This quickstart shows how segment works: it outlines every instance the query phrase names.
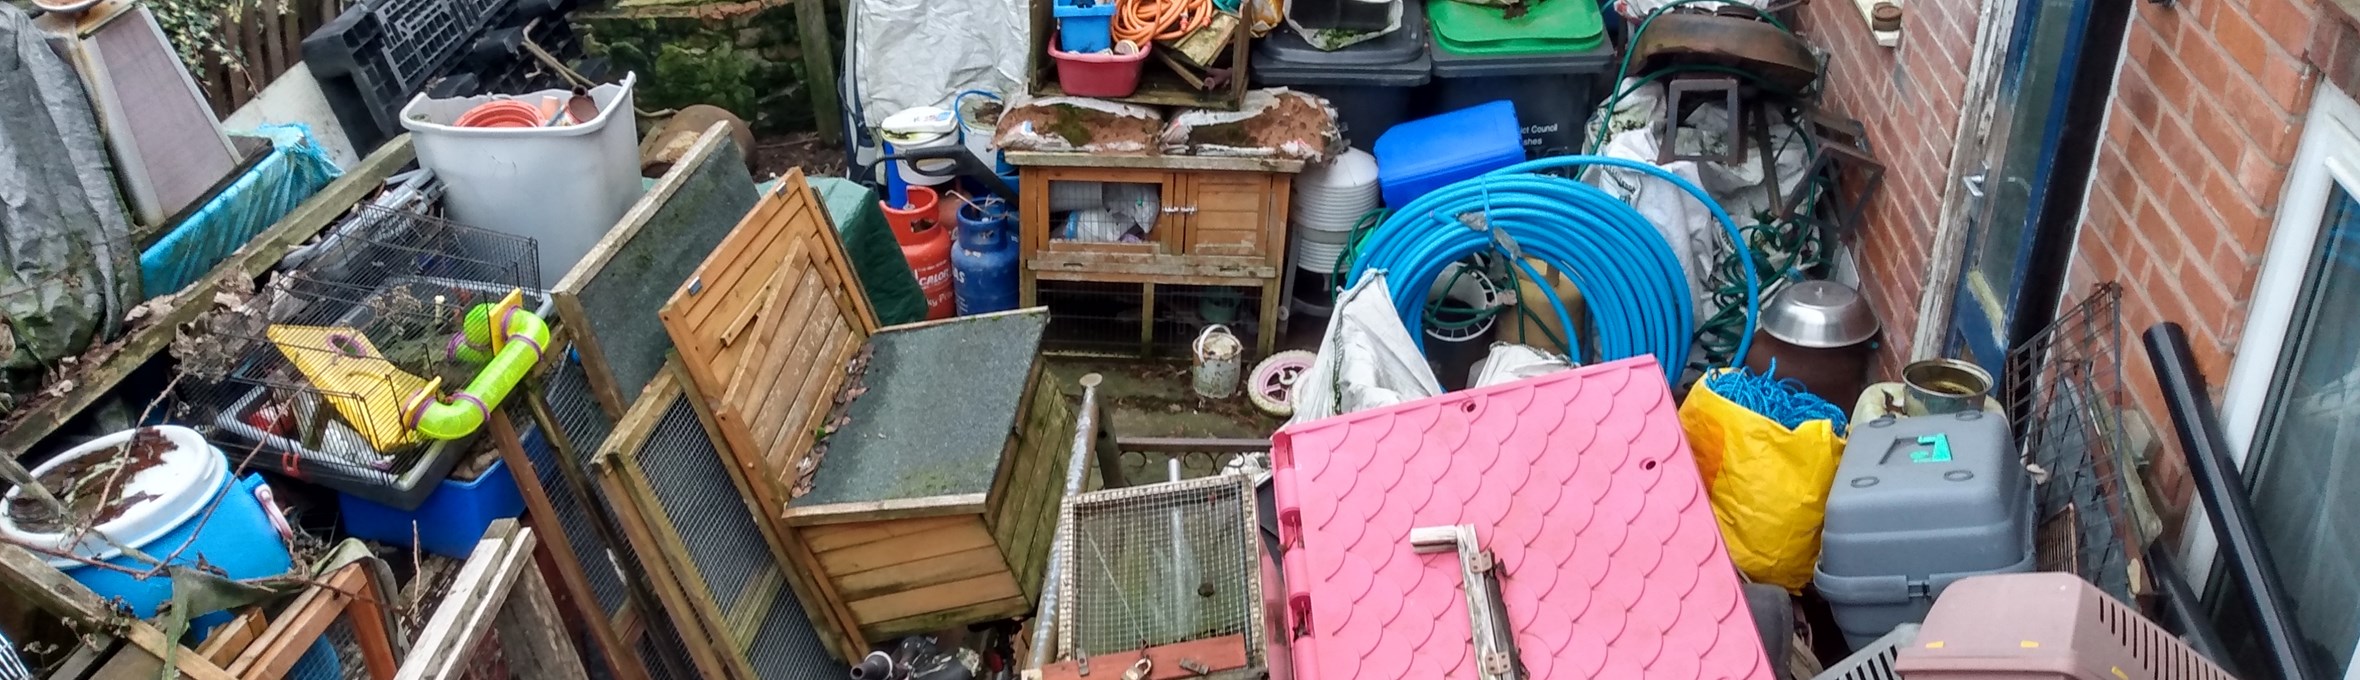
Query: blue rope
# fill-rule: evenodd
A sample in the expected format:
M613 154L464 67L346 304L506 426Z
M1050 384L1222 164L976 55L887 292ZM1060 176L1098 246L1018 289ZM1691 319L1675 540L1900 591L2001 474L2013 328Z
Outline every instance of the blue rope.
M1358 283L1370 270L1387 270L1389 286L1410 333L1422 344L1423 307L1428 289L1446 266L1481 252L1497 252L1532 280L1545 280L1523 257L1532 256L1567 274L1581 293L1595 329L1596 356L1607 361L1651 354L1665 367L1668 383L1679 384L1696 332L1695 309L1685 272L1659 230L1634 208L1596 187L1541 171L1599 165L1637 170L1668 181L1704 204L1726 231L1740 261L1752 261L1750 248L1732 217L1701 188L1659 167L1637 161L1596 156L1564 156L1524 162L1434 190L1396 211L1371 232L1359 248L1349 282ZM1743 365L1756 324L1760 284L1752 268L1745 268L1745 331L1730 364ZM1571 317L1551 286L1540 287L1565 334L1569 349L1579 357L1582 346ZM1480 228L1461 222L1460 215L1481 214Z
M1799 381L1775 378L1776 362L1773 358L1767 372L1758 376L1743 368L1711 374L1704 378L1705 385L1714 393L1738 405L1779 423L1788 430L1797 429L1805 423L1816 420L1830 420L1836 432L1843 432L1849 416L1843 409L1805 390Z

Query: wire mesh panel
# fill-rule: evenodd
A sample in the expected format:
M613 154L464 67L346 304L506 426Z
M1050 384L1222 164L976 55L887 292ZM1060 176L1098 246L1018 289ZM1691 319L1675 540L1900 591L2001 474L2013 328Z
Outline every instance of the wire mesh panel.
M1072 539L1063 546L1058 626L1062 656L1079 660L1110 655L1109 663L1128 663L1129 654L1152 647L1231 636L1244 638L1246 670L1264 668L1264 628L1256 512L1252 483L1241 475L1208 478L1079 494L1066 501L1063 518Z
M1190 345L1202 330L1212 324L1225 325L1240 338L1256 338L1263 291L1256 287L1156 285L1151 289L1140 284L1044 280L1039 282L1038 302L1053 311L1044 342L1054 350L1096 354L1187 356Z
M558 452L543 439L540 444L526 447L561 526L568 539L585 563L582 569L601 610L611 616L619 612L627 596L616 563L636 565L638 560L628 544L610 545L596 528L600 522L612 522L597 515L606 512L602 499L577 497L559 465ZM613 425L590 396L586 375L579 364L568 360L549 373L544 391L555 424L566 436L580 456L589 456L604 442ZM580 460L567 462L586 470L591 461Z
M773 561L758 527L731 480L723 459L686 398L674 400L638 457L664 513L673 518L686 548L715 603L726 611L735 611L747 584Z
M2132 564L2143 542L2130 498L2126 472L2132 465L2121 421L2121 352L2120 287L2110 282L2099 287L2079 304L2059 314L2053 325L2009 354L2006 385L2009 412L2028 461L2036 467L2040 569L2075 573L2122 601L2133 602L2140 588Z
M199 321L200 332L183 333L171 347L180 367L181 414L229 451L255 451L258 466L397 507L414 507L449 470L472 437L439 441L419 434L412 409L468 386L491 357L495 304L514 291L523 293L521 309L546 313L533 240L464 226L416 214L369 207L360 212L322 244L304 268L282 274L251 295L225 300Z

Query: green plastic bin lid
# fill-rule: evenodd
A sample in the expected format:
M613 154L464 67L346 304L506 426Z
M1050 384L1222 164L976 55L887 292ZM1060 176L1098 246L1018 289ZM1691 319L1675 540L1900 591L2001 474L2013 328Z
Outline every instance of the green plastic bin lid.
M1525 14L1514 19L1507 18L1504 7L1480 6L1456 0L1440 0L1428 3L1427 11L1438 48L1462 55L1514 56L1593 50L1604 41L1603 20L1597 3L1586 0L1544 0L1532 3Z

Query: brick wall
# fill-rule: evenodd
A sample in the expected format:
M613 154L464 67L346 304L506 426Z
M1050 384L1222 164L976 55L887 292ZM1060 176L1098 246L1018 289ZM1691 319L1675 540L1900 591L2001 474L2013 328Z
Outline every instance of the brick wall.
M1849 0L1822 0L1805 4L1801 30L1810 42L1828 51L1830 60L1822 105L1863 122L1878 159L1888 167L1883 187L1868 206L1855 244L1865 291L1885 328L1875 371L1889 376L1905 363L1929 260L1960 115L1980 4L1979 0L1941 0L1911 3L1905 18L1901 45L1891 48L1876 46L1861 16Z
M2168 435L2170 424L2137 333L2160 321L2177 321L2188 330L2193 351L2217 401L2245 326L2245 319L2280 198L2321 65L2360 58L2360 40L2338 10L2324 9L2312 0L2183 0L2172 7L2141 3L2127 32L2124 58L2077 245L2069 295L2105 279L2124 283L2125 373L2130 400ZM2161 489L2174 516L2186 506L2190 489L2178 455L2159 456L2151 481ZM2344 82L2360 81L2360 71L2346 62Z

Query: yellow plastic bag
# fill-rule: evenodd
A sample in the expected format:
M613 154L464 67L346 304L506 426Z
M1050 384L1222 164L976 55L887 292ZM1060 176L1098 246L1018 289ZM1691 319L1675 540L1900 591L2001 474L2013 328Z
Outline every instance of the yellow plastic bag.
M1798 592L1811 580L1818 551L1826 501L1845 441L1827 420L1809 421L1795 431L1716 394L1700 379L1692 389L1678 412L1733 561L1750 579Z

